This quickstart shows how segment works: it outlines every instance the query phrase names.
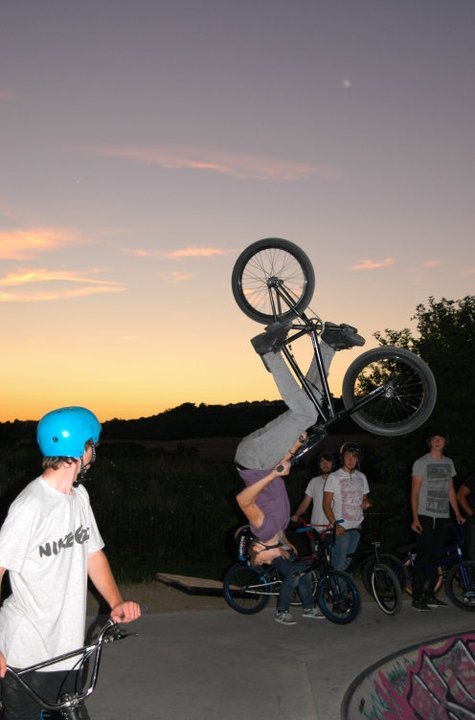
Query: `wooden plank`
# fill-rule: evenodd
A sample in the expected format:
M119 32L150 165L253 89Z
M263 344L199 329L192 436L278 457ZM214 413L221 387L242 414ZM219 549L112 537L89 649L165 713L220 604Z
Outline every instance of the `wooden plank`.
M223 590L222 583L219 581L208 579L191 577L187 576L164 573L159 572L155 576L157 580L164 583L181 590L191 595L198 595L219 596L223 596Z

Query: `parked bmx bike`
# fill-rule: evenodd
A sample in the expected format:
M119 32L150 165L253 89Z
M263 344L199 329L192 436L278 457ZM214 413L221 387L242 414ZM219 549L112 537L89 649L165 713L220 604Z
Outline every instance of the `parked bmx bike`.
M315 277L310 259L296 244L282 238L267 238L253 243L240 254L234 266L232 276L232 292L239 307L251 320L268 325L277 322L290 322L291 326L287 337L282 344L282 352L300 384L316 408L319 417L315 429L324 431L350 415L357 424L365 430L377 435L391 437L407 434L417 429L429 418L435 404L437 392L435 379L430 369L420 357L405 349L391 346L382 346L362 353L351 363L343 378L342 395L344 409L337 411L330 392L320 346L321 338L326 328L339 328L332 323L326 323L312 311L308 315L307 310L314 293ZM300 367L292 349L293 343L305 336L310 338L320 380L318 386L309 382Z

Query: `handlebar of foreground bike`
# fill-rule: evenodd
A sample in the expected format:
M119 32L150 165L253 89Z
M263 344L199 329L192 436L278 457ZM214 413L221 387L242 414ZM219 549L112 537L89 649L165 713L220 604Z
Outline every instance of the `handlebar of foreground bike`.
M138 633L129 633L112 620L108 620L101 629L93 642L78 649L55 657L49 660L32 665L22 669L17 669L7 666L7 670L43 709L50 711L72 710L78 706L93 693L97 682L102 650L104 645ZM40 670L75 657L79 658L72 671L81 669L89 658L94 657L93 665L88 674L90 679L80 692L70 693L65 693L58 702L52 703L47 701L38 694L22 676L28 673Z

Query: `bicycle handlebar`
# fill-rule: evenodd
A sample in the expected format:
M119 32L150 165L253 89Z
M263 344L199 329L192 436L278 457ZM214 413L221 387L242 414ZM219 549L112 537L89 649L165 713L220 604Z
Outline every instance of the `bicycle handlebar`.
M94 641L76 650L55 657L49 660L38 663L19 670L14 669L7 665L7 672L11 673L26 691L40 704L43 709L50 711L70 710L75 708L94 692L97 681L103 645L125 638L133 633L126 632L112 620L108 621L102 628ZM89 681L82 691L73 693L65 693L58 702L50 703L40 696L23 678L24 674L42 669L74 657L78 657L77 669L81 668L90 657L95 657L90 674Z

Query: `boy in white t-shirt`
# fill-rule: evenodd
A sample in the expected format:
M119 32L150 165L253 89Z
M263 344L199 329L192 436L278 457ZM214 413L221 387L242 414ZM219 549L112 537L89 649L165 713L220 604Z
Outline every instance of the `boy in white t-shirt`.
M369 488L367 478L357 467L361 457L361 449L357 444L348 442L343 445L340 450L342 465L340 469L330 474L326 482L323 498L323 508L329 522L335 526L335 537L331 555L332 566L336 570L346 570L351 561L351 556L357 548L360 538L360 530L364 517L363 511L372 505L368 500Z
M42 709L6 670L7 665L16 668L23 668L75 650L84 643L88 577L111 607L111 618L118 622L130 622L141 616L138 603L123 600L103 550L103 542L98 530L87 492L79 483L95 459L95 447L98 443L101 426L93 413L83 407L67 407L50 412L42 418L37 429L37 439L43 455L43 472L24 489L12 504L0 533L0 581L8 569L12 592L0 610L0 677L2 681L2 697L5 708L4 720L38 720ZM44 699L55 703L60 688L63 693L71 679L69 672L73 661L52 666L44 671L31 673L28 681Z

